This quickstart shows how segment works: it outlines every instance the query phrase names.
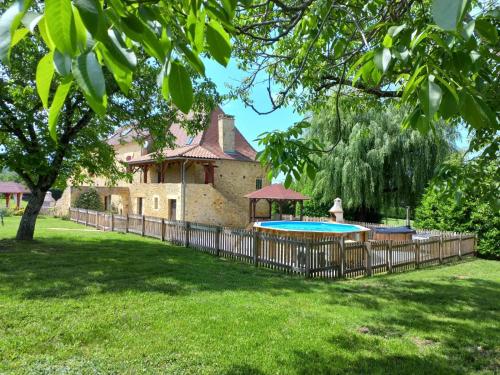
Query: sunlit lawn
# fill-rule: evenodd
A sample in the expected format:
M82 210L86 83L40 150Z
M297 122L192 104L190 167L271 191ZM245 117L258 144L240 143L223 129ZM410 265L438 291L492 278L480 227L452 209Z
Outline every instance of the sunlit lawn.
M327 282L306 280L220 258L134 235L89 231L83 226L56 219L39 219L36 241L27 245L12 241L19 218L10 216L0 231L0 373L120 373L285 374L346 373L415 374L494 373L500 371L500 262L476 260L453 265L402 274L347 281Z

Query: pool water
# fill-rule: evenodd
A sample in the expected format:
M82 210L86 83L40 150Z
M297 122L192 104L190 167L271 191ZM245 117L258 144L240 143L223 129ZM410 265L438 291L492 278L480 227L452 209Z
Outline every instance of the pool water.
M299 231L310 232L321 232L342 233L357 232L361 231L360 227L354 225L334 223L320 222L312 222L290 221L270 221L266 222L261 222L260 227L279 230Z

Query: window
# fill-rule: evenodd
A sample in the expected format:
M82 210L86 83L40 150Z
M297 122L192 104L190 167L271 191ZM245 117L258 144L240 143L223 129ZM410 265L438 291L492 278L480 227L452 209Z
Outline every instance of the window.
M154 205L154 209L157 210L159 209L159 197L157 196L156 195L153 199Z
M190 138L189 136L186 142L186 145L191 145L194 139L193 135L192 137L191 135Z
M263 182L262 178L257 178L256 181L256 190L258 190L262 189L262 186Z

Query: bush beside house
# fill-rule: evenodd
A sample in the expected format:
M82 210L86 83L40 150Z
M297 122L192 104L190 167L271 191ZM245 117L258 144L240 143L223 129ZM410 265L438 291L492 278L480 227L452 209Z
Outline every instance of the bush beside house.
M96 190L92 188L80 194L75 201L74 204L75 207L85 209L97 211L103 211L104 207L100 197Z

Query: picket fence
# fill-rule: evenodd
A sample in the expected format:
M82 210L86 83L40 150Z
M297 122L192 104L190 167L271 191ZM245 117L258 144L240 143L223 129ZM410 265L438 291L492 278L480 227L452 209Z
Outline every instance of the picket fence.
M398 241L382 241L354 242L335 237L314 240L271 235L255 231L178 221L140 215L118 215L82 209L70 208L70 217L72 221L102 230L137 234L188 247L215 255L287 272L315 278L347 278L367 276L383 273L401 272L461 259L475 254L477 236L472 234L433 232L437 235L426 240Z

